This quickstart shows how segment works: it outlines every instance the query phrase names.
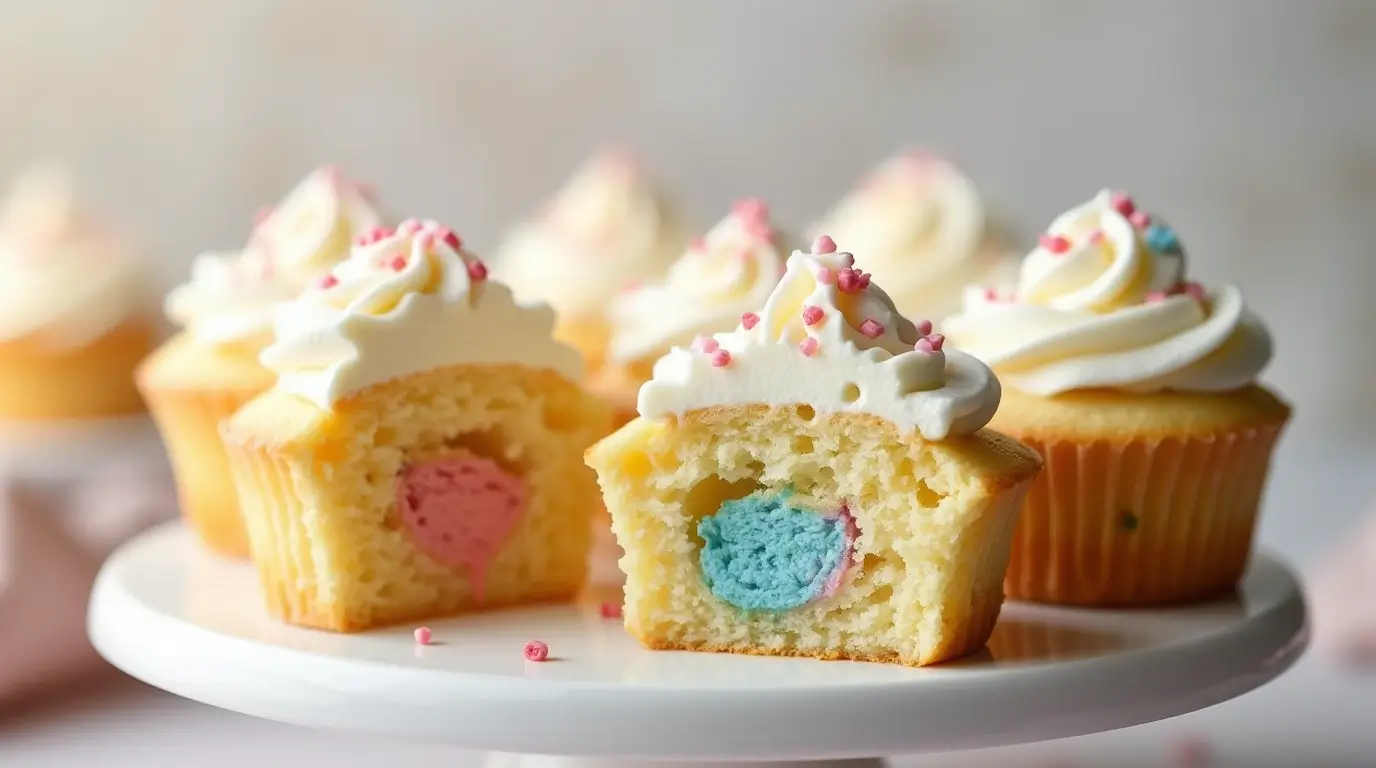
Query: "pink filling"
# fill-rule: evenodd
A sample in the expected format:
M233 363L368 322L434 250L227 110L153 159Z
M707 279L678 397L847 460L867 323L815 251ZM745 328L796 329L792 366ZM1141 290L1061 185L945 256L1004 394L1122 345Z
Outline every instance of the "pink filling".
M839 590L846 575L853 566L854 548L860 534L858 524L846 505L842 506L836 514L837 518L843 521L846 533L845 540L845 547L840 562L830 575L825 585L821 596L825 598L834 596Z
M521 519L528 495L524 480L506 472L491 460L475 456L464 458L446 458L408 467L399 478L397 489L397 507L414 542L431 558L446 565L466 569L477 602L484 602L487 569Z

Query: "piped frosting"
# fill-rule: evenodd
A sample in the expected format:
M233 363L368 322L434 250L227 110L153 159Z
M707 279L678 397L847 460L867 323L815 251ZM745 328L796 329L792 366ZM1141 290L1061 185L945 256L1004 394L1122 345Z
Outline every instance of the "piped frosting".
M967 289L964 311L942 327L962 347L991 365L1005 384L1033 394L1052 395L1073 390L1099 388L1143 392L1173 390L1205 392L1234 390L1253 383L1272 356L1272 339L1264 324L1245 307L1240 289L1229 284L1212 291L1186 279L1186 254L1177 233L1163 220L1143 210L1126 194L1103 190L1090 201L1057 217L1022 263L1016 294L985 287Z
M277 389L304 397L326 409L350 393L402 376L462 364L512 364L551 369L574 381L581 377L581 359L576 351L551 339L555 317L549 307L517 305L508 286L489 280L486 264L465 249L456 233L434 222L411 219L392 230L377 230L354 247L350 257L299 297L278 307L274 327L277 340L262 353L262 363L279 374Z
M824 413L870 413L931 440L978 430L993 416L1001 397L998 381L987 367L970 356L944 347L944 338L925 321L917 325L900 315L885 292L825 235L813 244L811 252L795 251L787 261L785 274L758 312L746 312L735 331L700 337L689 347L676 347L655 364L653 379L641 387L638 405L641 416L654 417L719 406L761 403L772 405L807 404Z
M726 216L703 237L696 240L670 268L665 283L629 287L615 298L611 308L612 330L610 357L622 364L660 356L674 345L687 345L695 335L729 330L737 325L742 313L762 306L783 274L784 258L778 243L779 234L770 224L768 207L757 199L740 200Z

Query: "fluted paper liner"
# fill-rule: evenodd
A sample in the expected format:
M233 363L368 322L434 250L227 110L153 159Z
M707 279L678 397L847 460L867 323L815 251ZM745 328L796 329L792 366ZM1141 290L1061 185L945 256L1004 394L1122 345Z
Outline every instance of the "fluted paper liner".
M1044 456L1044 469L1030 487L1014 537L1005 589L1011 599L1052 603L1105 606L1173 603L1208 598L1226 592L1237 583L1247 563L1271 453L1283 423L1270 426L1224 431L1209 435L1111 442L1041 441L1012 434Z

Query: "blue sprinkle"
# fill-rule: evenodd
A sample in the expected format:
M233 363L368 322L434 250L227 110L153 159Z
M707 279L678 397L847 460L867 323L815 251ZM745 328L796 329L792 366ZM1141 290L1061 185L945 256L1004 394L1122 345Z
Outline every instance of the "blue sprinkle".
M1144 239L1149 248L1159 253L1170 254L1178 254L1182 252L1178 236L1174 230L1169 227L1158 224L1152 224L1145 230Z
M786 611L808 603L823 593L832 574L841 567L847 548L846 524L842 519L824 517L813 511L789 505L783 496L758 492L744 498L723 503L717 512L699 521L698 532L705 543L699 556L704 577L713 594L731 605L750 611Z

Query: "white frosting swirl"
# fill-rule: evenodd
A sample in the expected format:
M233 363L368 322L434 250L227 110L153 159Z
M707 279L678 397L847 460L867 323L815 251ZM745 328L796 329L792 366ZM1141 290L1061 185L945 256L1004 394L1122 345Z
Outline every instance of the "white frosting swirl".
M348 256L352 240L381 226L381 215L373 209L364 185L343 177L337 169L328 165L309 174L273 209L264 212L248 244L240 253L202 253L192 264L191 279L168 294L164 312L202 344L261 346L271 341L273 308L277 303L291 299Z
M275 388L304 397L327 409L345 395L402 376L453 365L511 363L554 370L574 381L581 376L581 359L576 351L551 339L555 315L547 306L518 306L507 286L488 280L485 265L460 247L458 237L436 223L411 220L371 241L356 246L349 259L342 263L315 288L278 307L275 324L276 341L262 353L263 364L280 375Z
M660 355L673 345L688 343L696 334L726 331L736 326L742 313L762 306L783 274L784 258L776 244L777 233L770 227L767 208L760 201L748 200L738 203L731 212L671 266L665 284L635 287L619 295L611 305L612 333L609 355L619 362L630 362Z
M1006 253L987 216L984 202L972 181L951 163L923 153L911 152L891 159L874 172L859 188L841 201L813 230L814 234L826 233L852 251L862 255L867 266L903 310L939 319L959 309L959 292L967 283L1012 282L1017 261Z
M1138 392L1173 390L1208 392L1235 390L1253 383L1272 355L1272 340L1264 324L1246 309L1239 289L1227 284L1213 293L1185 280L1185 254L1174 231L1162 220L1139 210L1127 196L1104 191L1089 202L1059 216L1023 263L1016 297L974 288L967 290L964 313L948 319L943 328L954 341L992 366L1006 384L1033 394L1050 395L1077 389L1107 388Z
M810 253L795 251L787 262L787 271L758 314L747 314L735 331L698 339L691 349L677 347L655 364L653 379L641 387L638 406L642 416L651 417L716 406L761 403L773 405L809 404L821 412L856 412L872 414L931 440L978 430L992 418L1001 397L998 381L987 367L974 358L954 350L942 350L942 337L924 335L914 324L899 314L887 294L854 269L850 254L836 252L829 238L821 238Z
M600 318L620 289L629 282L658 279L686 245L687 238L681 225L646 177L629 157L620 153L608 153L595 157L562 189L541 219L521 225L509 235L494 269L497 277L515 288L521 301L550 303L563 319Z
M126 242L107 223L83 207L74 194L68 179L55 169L35 169L16 183L0 212L0 343L28 339L54 348L69 349L87 346L147 309L148 297L140 263L133 257Z

